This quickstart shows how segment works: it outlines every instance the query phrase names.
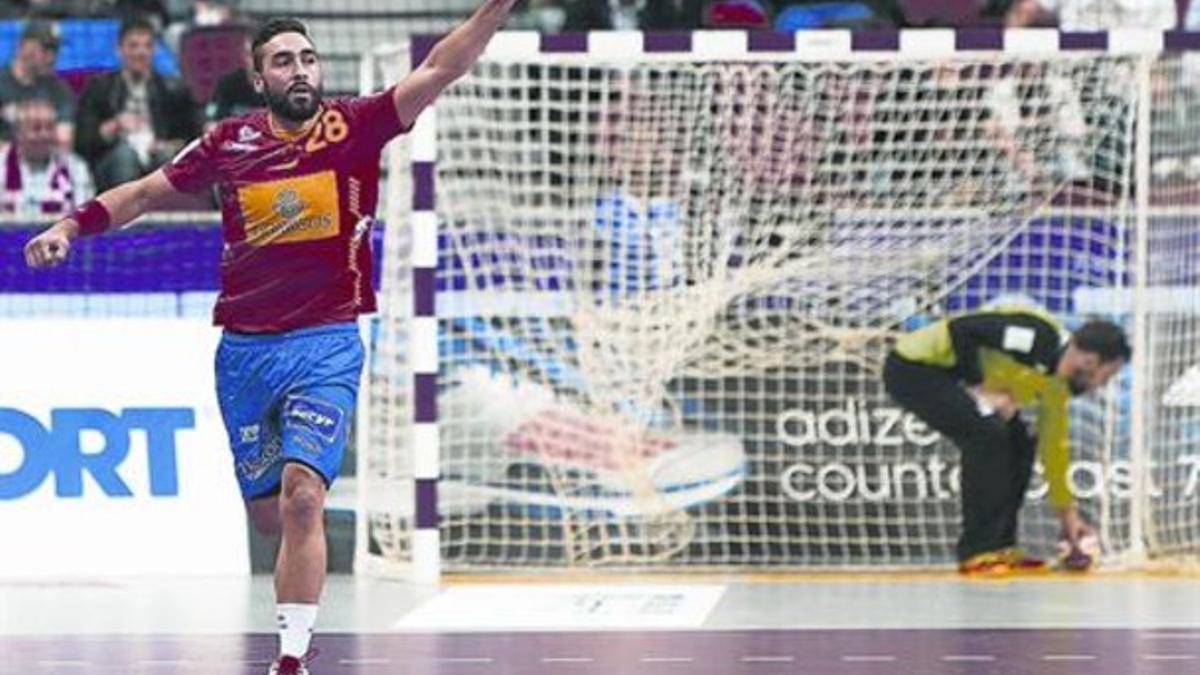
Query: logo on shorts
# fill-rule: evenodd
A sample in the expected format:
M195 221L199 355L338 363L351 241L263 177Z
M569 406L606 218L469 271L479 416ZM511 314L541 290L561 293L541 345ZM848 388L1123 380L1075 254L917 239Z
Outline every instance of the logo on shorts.
M254 456L245 458L236 463L236 470L243 479L248 481L257 480L267 473L277 462L281 456L282 446L281 440L277 435L267 441L262 448L260 453Z
M259 424L254 424L240 427L239 430L240 439L241 443L254 443L258 441L260 437L260 432L261 428Z
M341 425L343 414L342 410L335 405L317 399L297 397L290 397L286 403L284 414L284 423L288 425L307 429L328 442L333 442Z

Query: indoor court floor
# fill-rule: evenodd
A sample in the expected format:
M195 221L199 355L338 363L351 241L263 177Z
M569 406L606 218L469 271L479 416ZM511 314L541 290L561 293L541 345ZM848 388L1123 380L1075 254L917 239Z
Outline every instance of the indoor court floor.
M607 576L587 582L565 578L542 584L501 577L449 582L440 588L344 576L332 577L322 607L312 674L397 673L416 675L724 674L905 675L1111 675L1200 673L1200 577L1099 574L1088 577L1052 577L970 582L950 575L701 577ZM0 674L65 675L77 673L263 675L275 649L271 579L257 576L249 579L142 579L0 583Z

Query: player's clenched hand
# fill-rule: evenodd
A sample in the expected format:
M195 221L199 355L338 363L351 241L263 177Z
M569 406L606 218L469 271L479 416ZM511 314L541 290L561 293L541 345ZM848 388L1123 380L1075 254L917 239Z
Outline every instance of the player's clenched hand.
M29 241L24 250L26 264L32 268L42 268L55 266L65 261L70 251L71 241L77 234L78 227L73 221L63 220L56 223Z

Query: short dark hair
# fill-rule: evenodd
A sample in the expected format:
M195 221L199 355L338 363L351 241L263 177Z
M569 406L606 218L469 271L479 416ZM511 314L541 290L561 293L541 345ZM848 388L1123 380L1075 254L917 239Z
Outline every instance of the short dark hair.
M142 31L149 32L153 37L157 33L155 25L147 18L139 15L129 17L121 21L118 32L118 44L122 43L130 32Z
M16 103L16 121L22 122L24 117L24 109L35 106L43 106L48 108L53 114L55 121L58 122L60 117L56 106L53 100L47 96L41 94L18 100Z
M262 62L261 47L278 35L291 32L298 33L311 41L306 25L298 19L292 18L273 18L266 21L256 32L251 46L255 71L262 71Z
M1093 319L1088 321L1072 333L1072 341L1079 350L1097 354L1103 362L1108 363L1119 359L1128 362L1132 357L1132 349L1122 328L1111 321L1097 319Z

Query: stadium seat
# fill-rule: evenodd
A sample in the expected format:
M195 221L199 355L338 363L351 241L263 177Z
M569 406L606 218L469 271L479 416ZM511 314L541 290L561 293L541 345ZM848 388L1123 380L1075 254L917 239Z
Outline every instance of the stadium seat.
M119 21L115 19L65 19L58 22L62 37L56 68L60 72L83 71L102 71L115 68L118 64L117 41ZM2 20L0 24L0 63L8 62L15 50L23 24L22 20ZM153 64L156 70L167 75L179 75L179 70L175 56L160 39L153 57Z
M775 30L786 32L794 32L799 30L838 27L851 27L870 23L877 18L871 8L864 3L858 2L831 2L819 4L792 5L784 9L776 18Z
M710 4L705 13L705 26L719 28L764 28L770 25L770 18L769 13L763 5L756 0L719 0Z
M94 75L105 72L108 69L96 68L76 68L78 69L59 70L58 74L67 85L76 97L80 96L86 86L88 80Z

